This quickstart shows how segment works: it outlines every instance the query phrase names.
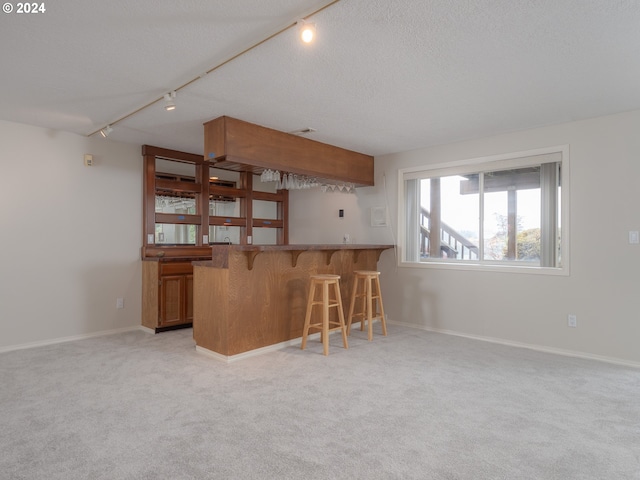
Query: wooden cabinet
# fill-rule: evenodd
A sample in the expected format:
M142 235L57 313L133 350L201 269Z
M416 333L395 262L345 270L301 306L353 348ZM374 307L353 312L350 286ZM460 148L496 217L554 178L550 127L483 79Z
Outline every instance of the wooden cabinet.
M193 322L193 268L190 263L160 263L160 271L159 284L160 288L159 303L160 307L159 312L159 325L163 327L171 326Z
M216 164L197 155L145 145L143 149L144 165L143 234L142 258L152 258L160 254L166 257L211 255L210 245L225 242L244 245L254 243L254 229L260 229L258 235L270 232L267 243L288 244L288 190L275 190L275 183L268 188L273 187L274 191L261 191L261 186L254 187L254 177L258 178L263 169L255 172L253 167L219 169ZM219 210L221 203L232 208ZM219 233L232 229L233 234ZM266 202L270 207L265 211ZM268 216L272 209L274 215Z
M221 116L204 124L204 158L217 168L232 170L248 170L258 174L267 168L316 178L319 182L332 184L346 182L353 183L357 186L374 186L374 157L316 141L311 139L279 131L226 116Z
M191 327L193 320L193 269L191 261L183 261L155 259L143 261L143 302L142 325L157 332L177 328Z

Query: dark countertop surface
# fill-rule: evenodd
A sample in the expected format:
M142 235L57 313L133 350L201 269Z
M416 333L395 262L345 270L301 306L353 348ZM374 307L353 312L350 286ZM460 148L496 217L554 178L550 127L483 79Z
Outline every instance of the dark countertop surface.
M224 250L228 249L234 251L244 251L248 252L257 251L261 252L266 251L310 251L333 250L349 250L372 249L386 249L393 248L394 245L360 244L304 244L282 245L235 245L211 245L212 250Z

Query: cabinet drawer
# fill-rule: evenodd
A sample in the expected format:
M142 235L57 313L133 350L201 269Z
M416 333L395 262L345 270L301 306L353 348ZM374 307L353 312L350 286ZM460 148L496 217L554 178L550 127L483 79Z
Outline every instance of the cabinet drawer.
M173 262L167 263L160 263L160 276L170 275L189 274L193 274L193 265L189 262L184 262L177 263Z

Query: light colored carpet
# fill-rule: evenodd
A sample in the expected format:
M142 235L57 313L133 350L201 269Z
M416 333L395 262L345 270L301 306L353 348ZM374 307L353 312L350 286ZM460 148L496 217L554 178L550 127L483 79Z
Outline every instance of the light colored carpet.
M357 328L350 338L350 350L341 348L339 335L332 335L330 355L324 358L320 342L312 341L305 352L293 347L226 365L195 352L191 329L153 335L134 332L0 354L0 479L112 479L476 479L640 479L640 370L591 361L547 354L390 325L388 338L377 335L371 344Z

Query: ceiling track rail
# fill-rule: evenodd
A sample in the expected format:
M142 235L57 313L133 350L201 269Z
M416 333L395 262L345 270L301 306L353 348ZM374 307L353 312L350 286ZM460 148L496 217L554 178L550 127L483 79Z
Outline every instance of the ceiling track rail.
M296 26L298 19L294 22L248 47L209 69L202 74L171 90L173 92L177 92L187 87L231 62L256 48L295 26ZM162 96L107 124L88 134L87 137L93 136L109 126L113 126L133 116L160 101L164 100L164 93ZM341 0L333 0L301 19L306 20L314 16L335 4Z

